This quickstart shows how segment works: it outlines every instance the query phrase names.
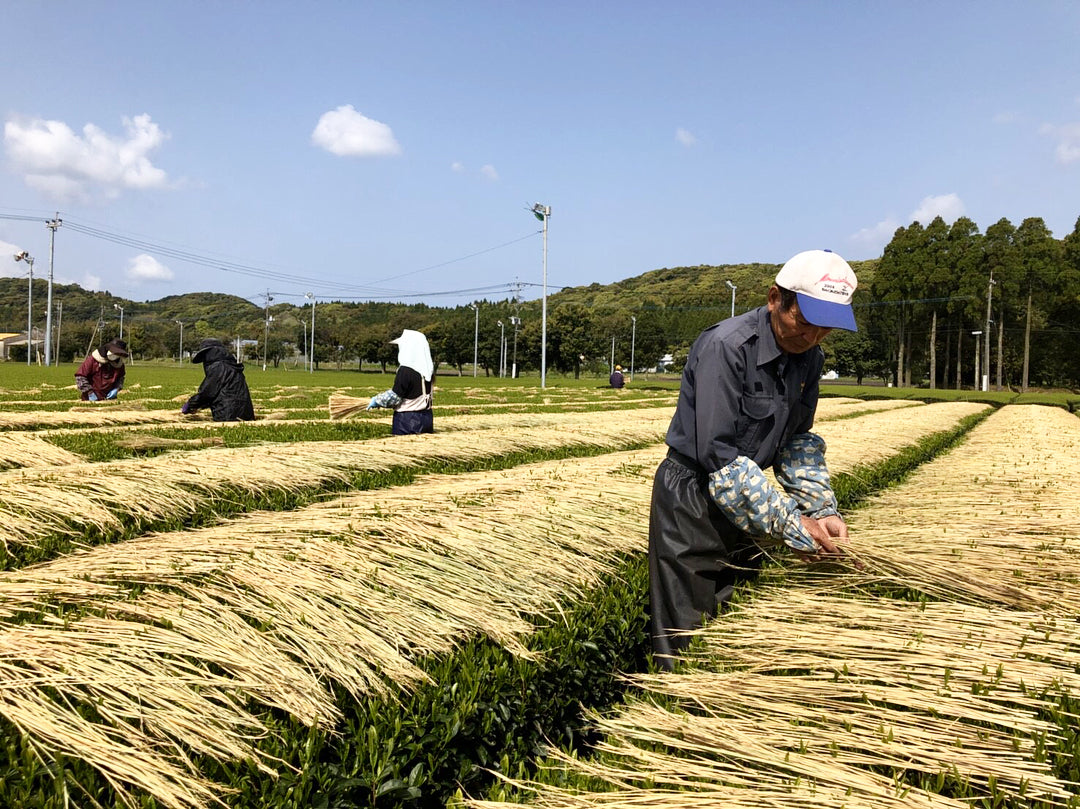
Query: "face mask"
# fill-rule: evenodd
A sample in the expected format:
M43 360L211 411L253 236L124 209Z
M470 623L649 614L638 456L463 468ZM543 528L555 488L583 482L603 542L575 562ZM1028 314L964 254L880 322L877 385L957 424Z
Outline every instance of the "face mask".
M121 364L123 358L119 355L109 350L106 355L109 362L114 365Z

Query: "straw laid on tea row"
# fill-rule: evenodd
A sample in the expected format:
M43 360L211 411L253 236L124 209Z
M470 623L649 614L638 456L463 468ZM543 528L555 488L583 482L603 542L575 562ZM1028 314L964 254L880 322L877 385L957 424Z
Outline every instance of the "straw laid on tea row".
M1070 616L1080 615L1080 441L1080 420L1060 409L1030 405L1004 407L970 432L968 440L943 459L924 466L903 484L872 499L870 507L853 514L849 524L868 577L878 581L892 581L943 598L1004 605L1012 608L1049 610Z
M526 466L504 472L435 477L400 489L356 493L337 502L300 509L286 519L264 512L214 528L157 535L77 553L22 571L0 575L5 615L75 606L99 617L33 620L0 630L0 711L30 737L45 757L61 752L84 759L111 778L147 792L169 806L203 806L205 795L182 787L192 777L181 750L193 750L222 758L254 755L250 740L262 733L243 706L248 698L286 710L305 723L331 725L337 717L326 683L331 678L357 695L383 689L385 676L407 687L425 677L413 662L418 656L446 651L471 634L486 633L517 653L528 653L519 638L532 629L525 615L552 613L554 604L597 582L621 554L641 548L651 475L662 454L658 449ZM102 724L80 718L78 705L92 705Z
M831 474L850 471L859 466L875 464L913 445L926 436L953 427L965 418L989 409L986 405L966 402L946 402L907 408L900 410L894 408L838 420L817 421L813 429L826 441L826 461Z
M847 417L852 413L873 412L923 406L924 402L917 400L893 399L867 400L845 397L823 397L819 399L816 417L818 421L842 417Z
M98 405L90 404L78 406L66 411L0 412L0 430L9 430L48 427L71 426L112 426L130 424L164 423L178 420L178 415L173 411L136 409L124 404L102 403Z
M51 466L59 466L84 462L81 457L46 441L37 433L0 433L0 469L20 467Z
M642 804L679 807L705 802L722 806L835 806L837 792L852 792L840 802L845 806L884 806L897 803L896 783L872 774L884 767L933 775L951 773L985 795L992 790L1064 805L1077 787L1055 779L1036 754L1035 738L1056 739L1058 727L1037 717L1040 709L1054 710L1037 692L1080 687L1080 631L1073 622L1078 610L1066 593L1080 576L1077 494L1080 423L1061 410L1014 406L992 416L974 431L970 440L850 516L852 544L867 568L818 577L793 572L781 590L755 590L753 597L701 631L705 646L695 657L698 668L682 674L637 678L647 692L676 698L684 711L663 711L643 699L614 717L595 720L607 758L584 761L562 757L564 766L610 785L605 792L578 794L537 786L536 805L566 807ZM865 589L880 581L971 602L989 600L1010 606L1038 604L1053 612L1025 612L961 603L914 604L867 597ZM917 805L956 805L940 796L919 796ZM1029 591L1035 581L1043 596L1011 599L1007 595ZM791 783L813 785L810 798ZM849 591L847 599L815 590ZM988 535L1002 540L987 548Z
M436 461L462 461L494 457L515 452L579 446L617 450L633 444L661 440L670 418L669 408L629 411L614 418L609 414L515 414L509 428L440 433L355 442L305 442L172 453L163 457L131 459L42 470L17 470L0 473L0 536L5 544L28 543L53 534L74 534L91 527L107 535L130 525L192 513L215 498L224 487L256 494L272 491L296 491L334 481L346 480L359 469L382 470Z
M753 598L696 633L704 642L690 657L709 667L732 666L757 673L782 673L800 669L828 679L835 675L895 686L916 684L924 690L986 691L1011 703L1035 708L1043 703L1025 696L1027 689L1065 689L1080 691L1080 625L1038 612L1024 612L947 602L913 603L855 593L844 596L815 587L794 576L786 587L756 589ZM830 586L844 583L842 577Z

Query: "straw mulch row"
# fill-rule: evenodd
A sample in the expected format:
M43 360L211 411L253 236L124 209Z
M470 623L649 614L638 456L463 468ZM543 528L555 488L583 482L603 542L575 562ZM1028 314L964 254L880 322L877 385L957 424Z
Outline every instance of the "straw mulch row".
M380 471L443 461L475 460L531 450L546 450L577 446L615 450L662 439L671 415L669 408L629 411L614 418L609 414L519 414L487 419L488 424L506 425L488 429L356 442L319 442L275 443L243 448L216 448L94 464L87 463L44 470L27 469L0 473L0 518L5 546L32 543L53 535L75 535L90 529L110 537L126 528L191 514L223 494L224 490L261 495L269 491L295 492L333 482L347 482L358 469Z
M58 753L87 760L133 802L138 790L152 794L166 806L202 807L209 803L214 789L184 765L190 751L222 758L257 757L253 741L267 733L245 708L249 699L283 710L307 724L331 727L340 719L327 683L331 679L358 697L385 688L383 676L408 687L425 679L413 661L424 655L449 651L468 635L485 634L521 654L526 652L518 638L532 631L527 615L547 612L612 571L619 554L644 544L640 515L647 502L649 479L662 453L657 450L535 465L508 471L435 478L395 490L365 492L289 514L259 513L220 527L152 536L73 554L44 565L0 577L0 613L22 622L0 631L0 711L47 756ZM75 607L92 614L82 618L25 620L27 614L58 615ZM73 705L93 705L101 722L83 719ZM132 587L150 587L132 599Z
M444 431L433 435L352 442L322 442L274 443L242 448L214 448L143 458L43 469L14 470L0 473L0 519L4 546L31 545L51 536L77 536L89 530L109 538L131 528L167 519L182 519L217 499L238 492L261 496L273 491L293 493L348 479L359 470L382 471L427 463L474 460L531 450L546 450L576 446L615 450L662 440L671 417L669 407L626 411L571 414L530 413L445 418ZM904 410L902 416L888 412L860 417L862 436L874 435L877 441L863 443L858 461L866 462L890 453L929 432L942 429L984 406L962 403L947 403ZM840 446L856 434L846 418L836 429L823 422L817 430Z
M1060 699L1075 697L1080 684L1080 638L1075 583L1080 573L1080 421L1060 409L1032 406L1006 407L974 429L965 443L851 515L852 543L862 567L778 577L784 586L756 588L746 600L696 634L701 638L678 673L634 677L642 692L615 715L594 718L602 738L597 757L583 761L555 753L551 765L595 786L582 790L518 783L542 807L666 806L815 807L969 806L973 797L1022 805L1073 805L1079 786L1055 776L1049 761L1073 720L1062 714ZM911 602L873 594L901 589L930 594L943 600ZM493 809L497 801L471 801L471 807Z
M11 432L13 433L0 433L0 469L20 467L59 466L81 463L83 459L79 456L50 443L37 433Z
M247 710L247 699L282 710L308 724L332 727L339 717L326 684L331 679L357 696L383 689L385 677L406 686L424 681L415 659L451 650L466 637L480 633L523 655L522 636L533 630L526 617L544 613L596 584L622 554L643 552L652 472L664 451L660 446L647 451L533 465L503 472L429 478L398 489L362 492L288 513L256 513L213 528L149 536L66 556L47 564L0 576L0 612L8 626L0 636L0 710L47 756L58 753L85 760L114 781L121 795L147 791L168 806L205 806L214 789L183 764L184 749L226 759L257 755L251 742L266 732ZM836 467L855 467L889 440L917 441L910 414L873 414L856 420L868 444L829 454ZM954 425L970 408L936 405L920 409L926 434ZM80 718L73 705L94 705L100 722ZM488 443L491 430L471 437ZM835 426L851 431L851 419Z

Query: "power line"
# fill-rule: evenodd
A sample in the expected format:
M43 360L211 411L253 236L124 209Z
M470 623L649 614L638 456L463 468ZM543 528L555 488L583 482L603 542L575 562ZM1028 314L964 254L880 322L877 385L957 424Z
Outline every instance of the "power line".
M329 290L353 290L387 298L398 297L431 297L461 294L470 290L415 294L408 290L392 289L373 285L443 267L498 250L536 236L541 231L534 231L520 237L456 258L378 280L370 284L326 283L325 279L316 278L296 273L273 270L265 267L228 260L200 253L183 247L173 246L130 235L119 233L66 217L64 221L68 229L96 239L205 267L257 278L303 284L309 288L314 287L324 291ZM42 217L0 213L0 218L19 221L47 221Z

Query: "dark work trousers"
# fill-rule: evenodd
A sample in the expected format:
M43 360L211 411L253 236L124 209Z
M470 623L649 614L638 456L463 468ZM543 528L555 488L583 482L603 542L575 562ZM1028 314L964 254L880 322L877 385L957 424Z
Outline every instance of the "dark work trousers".
M394 412L392 424L392 435L398 435L433 433L433 411L429 409L418 411Z
M670 455L659 466L654 477L649 526L650 622L652 649L658 665L670 670L675 662L670 658L688 644L690 639L676 633L700 626L703 620L714 616L730 598L738 582L754 577L762 562L761 552L750 536L736 528L720 511L708 494L708 478L704 471L679 462Z

